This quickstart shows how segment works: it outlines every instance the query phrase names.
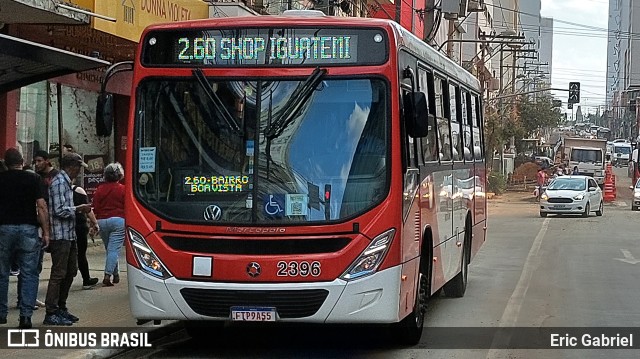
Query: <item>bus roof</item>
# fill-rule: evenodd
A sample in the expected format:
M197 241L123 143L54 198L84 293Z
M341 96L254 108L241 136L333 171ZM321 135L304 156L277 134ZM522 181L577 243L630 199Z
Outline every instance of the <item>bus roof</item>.
M386 19L347 17L319 16L302 16L276 15L274 16L248 16L201 19L149 25L142 34L143 39L149 31L158 30L175 30L194 29L210 27L222 28L226 27L233 28L253 28L274 26L301 27L317 27L321 26L332 27L377 27L387 29L394 34L397 48L406 48L411 52L420 56L443 75L454 77L468 87L476 92L480 92L479 80L474 76L455 62L429 45L394 21ZM299 11L291 14L293 15L300 13Z

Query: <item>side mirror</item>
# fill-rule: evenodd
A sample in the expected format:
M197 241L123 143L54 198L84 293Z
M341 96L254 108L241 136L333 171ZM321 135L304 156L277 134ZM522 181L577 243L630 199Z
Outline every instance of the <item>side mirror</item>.
M412 92L405 95L403 100L404 110L404 120L409 137L418 138L425 137L428 133L429 121L433 119L433 115L428 114L427 100L425 94L421 92Z
M629 185L629 189L633 190L634 188L635 187L631 185L630 187Z
M101 93L98 98L96 110L96 132L97 136L107 137L111 135L113 129L114 117L114 107L113 94L109 93Z
M589 187L588 191L591 192L593 192L597 190L597 188L595 187Z

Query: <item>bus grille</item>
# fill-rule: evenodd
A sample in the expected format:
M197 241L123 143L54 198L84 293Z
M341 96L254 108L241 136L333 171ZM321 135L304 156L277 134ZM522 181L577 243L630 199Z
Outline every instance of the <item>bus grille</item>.
M254 291L186 288L180 290L183 297L192 310L198 314L213 317L230 317L230 306L248 306L275 307L280 318L301 318L311 316L317 312L327 297L329 292L323 289L291 290L258 290Z
M258 255L282 255L311 254L332 253L340 251L349 244L350 238L309 238L264 240L239 239L202 238L186 237L163 236L163 240L168 246L177 251L217 254Z

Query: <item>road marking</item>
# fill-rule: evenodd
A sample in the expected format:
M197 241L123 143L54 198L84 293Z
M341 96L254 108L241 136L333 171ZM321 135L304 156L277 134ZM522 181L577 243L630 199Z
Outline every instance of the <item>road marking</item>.
M550 218L546 218L543 222L540 230L535 238L527 257L517 284L506 306L499 323L500 328L513 327L516 323L523 303L531 281L532 276L540 263L540 259L538 253L550 222ZM498 330L494 336L491 346L486 358L495 358L498 353L498 348L506 348L511 337L511 331L507 330Z
M640 263L640 260L634 258L634 257L631 253L631 252L625 249L620 249L623 254L625 258L624 259L620 258L613 258L616 260L627 263L631 264L635 264Z

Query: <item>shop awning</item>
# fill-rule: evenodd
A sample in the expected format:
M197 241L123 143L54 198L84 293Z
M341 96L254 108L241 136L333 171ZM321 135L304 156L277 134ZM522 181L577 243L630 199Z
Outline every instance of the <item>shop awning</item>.
M6 35L0 33L0 93L10 91L24 86L51 78L111 65L108 61L98 59L86 56Z
M5 23L9 24L16 23L31 23L54 24L73 24L78 25L85 24L89 24L90 18L85 14L73 11L56 6L57 1L51 0L0 0L0 23Z

